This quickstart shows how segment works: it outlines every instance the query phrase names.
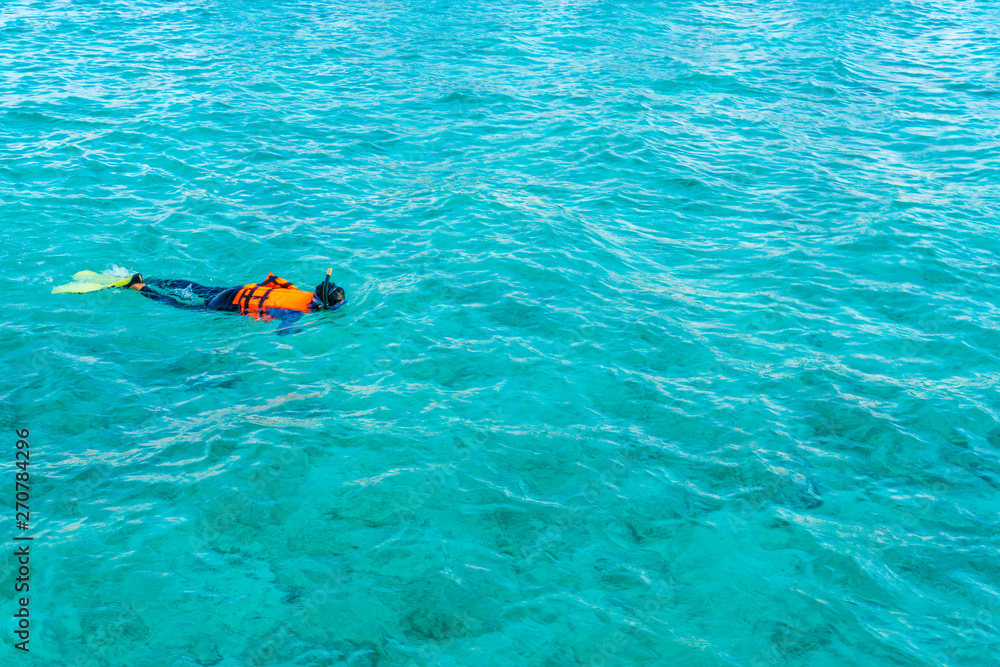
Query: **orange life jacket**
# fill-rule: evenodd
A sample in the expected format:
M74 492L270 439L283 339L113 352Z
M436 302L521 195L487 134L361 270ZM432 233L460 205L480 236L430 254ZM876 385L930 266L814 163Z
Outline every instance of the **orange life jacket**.
M309 307L313 299L313 293L299 290L289 281L279 278L270 273L267 278L260 284L247 284L237 293L232 303L237 306L241 314L256 318L273 319L266 313L269 308L279 308L307 312L311 312Z

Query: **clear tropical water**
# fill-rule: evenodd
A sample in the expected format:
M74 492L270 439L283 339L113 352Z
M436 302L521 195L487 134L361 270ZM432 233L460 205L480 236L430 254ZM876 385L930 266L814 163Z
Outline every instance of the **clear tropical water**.
M148 0L10 1L0 6L0 210L3 232L3 524L0 594L3 665L812 665L988 665L1000 651L1000 431L998 425L1000 142L1000 9L976 2L395 2ZM269 271L311 288L331 264L351 303L336 314L308 316L302 333L278 339L271 324L167 308L130 291L51 295L79 269L122 269L222 286L261 280ZM14 466L14 428L31 429L31 653L15 651Z

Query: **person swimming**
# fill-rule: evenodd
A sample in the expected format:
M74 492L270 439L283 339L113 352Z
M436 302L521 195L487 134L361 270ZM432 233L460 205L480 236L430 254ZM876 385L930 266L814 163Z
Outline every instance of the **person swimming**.
M295 331L290 327L305 314L321 310L337 310L346 303L344 289L329 281L333 269L329 269L324 281L311 292L300 290L293 284L270 273L263 282L245 284L232 287L205 286L188 280L156 279L145 279L138 272L122 287L138 291L144 296L158 302L187 310L233 312L266 321L279 320L280 324L276 331L280 335L286 335ZM188 290L200 299L202 303L186 303L162 291Z

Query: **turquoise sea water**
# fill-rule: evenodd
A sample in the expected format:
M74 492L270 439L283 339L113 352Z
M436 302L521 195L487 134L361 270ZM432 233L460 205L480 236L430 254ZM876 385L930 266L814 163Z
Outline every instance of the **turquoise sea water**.
M1000 651L999 400L1000 9L985 2L408 2L107 0L102 2L7 1L0 8L0 215L3 223L2 422L1 664L97 666L194 665L692 665L991 665ZM277 338L270 323L166 308L129 291L50 295L79 269L123 269L219 286L260 280L270 271L311 289L331 264L351 303L337 313L309 316L300 334ZM30 654L15 650L15 535L31 534ZM26 533L14 525L14 428L31 429L31 527Z

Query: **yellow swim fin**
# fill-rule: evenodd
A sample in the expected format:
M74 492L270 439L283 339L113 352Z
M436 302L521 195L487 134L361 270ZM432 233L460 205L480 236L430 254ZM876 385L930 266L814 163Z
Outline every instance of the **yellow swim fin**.
M95 291L112 287L122 287L130 281L131 276L122 277L110 274L102 274L92 271L80 271L73 275L74 282L52 288L52 294L71 293L83 293Z

